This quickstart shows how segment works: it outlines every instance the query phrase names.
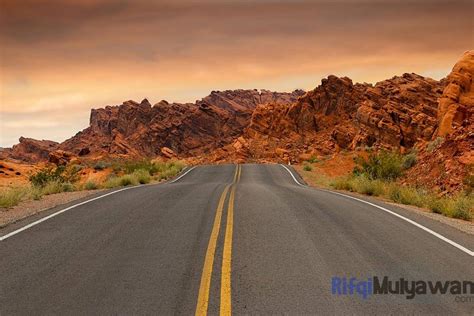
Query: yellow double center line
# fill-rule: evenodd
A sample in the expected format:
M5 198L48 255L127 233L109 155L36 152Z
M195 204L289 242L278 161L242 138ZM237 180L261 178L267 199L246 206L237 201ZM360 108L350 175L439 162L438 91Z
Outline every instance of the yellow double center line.
M201 279L195 315L207 315L209 300L209 294L216 247L220 229L223 211L226 198L230 187L232 187L227 207L227 219L224 243L221 276L220 311L220 315L231 315L232 308L231 299L231 267L232 247L233 225L233 217L236 183L240 182L241 166L237 165L232 184L226 186L220 197L217 208L214 222L205 258Z

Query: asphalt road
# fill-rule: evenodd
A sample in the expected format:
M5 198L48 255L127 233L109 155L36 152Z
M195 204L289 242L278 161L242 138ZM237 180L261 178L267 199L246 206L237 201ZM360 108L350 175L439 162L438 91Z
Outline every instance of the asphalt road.
M460 295L473 297L471 302L456 302L457 294L417 295L411 300L400 294L372 295L365 299L358 295L332 295L332 277L356 278L362 280L376 276L392 280L427 281L474 281L474 257L415 225L371 205L329 192L298 185L282 165L223 165L196 167L174 183L143 186L129 189L78 206L0 241L0 315L63 314L111 315L150 314L268 314L366 314L374 313L468 314L474 311L474 294ZM474 238L443 224L396 207L373 202L407 218L470 250L474 249ZM35 218L8 227L0 231L1 237L32 222ZM53 214L65 207L60 207L44 214Z

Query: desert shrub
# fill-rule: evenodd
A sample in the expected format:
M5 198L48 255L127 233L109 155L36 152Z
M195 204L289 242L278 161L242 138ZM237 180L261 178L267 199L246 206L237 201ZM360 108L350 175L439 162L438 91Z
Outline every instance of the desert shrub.
M103 161L99 161L97 162L96 162L93 168L98 171L106 169L108 166L109 165L105 162Z
M75 187L72 183L68 182L64 182L66 183L62 183L62 189L61 187L62 191L60 192L70 192L75 191Z
M30 182L35 186L43 187L47 185L47 184L51 182L55 182L64 181L62 174L64 171L64 167L62 166L54 169L50 167L41 169L41 170L34 174L29 177Z
M353 185L352 187L351 177L339 177L330 182L330 186L331 186L336 189L339 190L353 191Z
M319 162L318 158L314 156L311 156L310 159L306 160L310 163L315 163Z
M305 165L303 168L304 171L312 171L312 167L309 165Z
M382 152L371 154L367 160L360 157L354 159L358 165L353 169L353 174L358 175L364 174L371 179L393 180L402 175L406 165L414 164L413 159L416 163L416 155L409 158L406 158L395 152L380 151Z
M35 186L44 187L51 182L67 183L67 182L71 183L76 182L79 178L79 169L74 165L69 167L63 166L58 166L54 168L48 167L42 169L29 177L30 182Z
M42 195L46 195L64 192L70 192L75 191L75 189L74 185L68 182L54 181L50 181L44 186L40 188L41 192Z
M470 167L468 171L468 174L464 177L463 182L464 185L467 193L469 194L473 192L474 190L474 168Z
M363 175L354 178L351 182L351 186L353 190L359 193L370 195L378 196L383 194L384 192L384 184L382 181L378 180L374 180L370 179Z
M90 180L85 183L84 188L87 190L94 190L98 189L98 186L96 182Z
M426 149L428 152L432 152L440 145L444 142L444 138L442 137L437 137L436 139L432 141L427 144Z
M394 184L389 187L389 197L395 202L408 205L413 205L421 207L425 204L425 196L421 191L416 188L406 186L402 186Z
M8 208L12 207L16 205L20 202L26 197L28 192L26 188L20 187L14 187L12 188L7 188L0 190L0 207L4 208Z
M461 219L466 220L471 220L473 216L474 210L474 197L472 196L462 196L460 195L454 199L452 217Z
M121 182L120 177L114 176L110 177L109 177L104 184L104 187L107 188L113 188L121 186Z
M138 183L137 179L131 175L125 175L120 177L120 185L123 186L134 185Z
M140 160L132 161L126 161L124 164L123 169L127 174L131 174L137 170L145 170L149 172L151 171L149 170L153 170L154 163L150 160L144 159Z
M403 167L404 169L408 169L412 167L416 164L417 160L417 156L416 152L411 152L403 157Z
M34 200L40 200L43 196L44 194L42 188L33 186L31 186L30 197Z
M151 179L149 171L142 169L138 169L137 171L136 169L132 175L136 180L137 182L141 184L145 184L149 183Z
M434 197L430 199L429 199L427 203L428 208L434 213L441 214L450 214L451 212L451 204L452 204L449 199L443 198Z

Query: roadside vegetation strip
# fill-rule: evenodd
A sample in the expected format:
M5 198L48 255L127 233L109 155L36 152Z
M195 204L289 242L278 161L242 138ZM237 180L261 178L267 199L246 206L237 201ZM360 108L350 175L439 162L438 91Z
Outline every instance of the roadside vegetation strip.
M140 186L134 186L132 187L128 187L124 188L111 192L102 195L85 201L71 206L54 213L40 219L18 229L5 235L0 237L0 241L2 241L19 233L30 228L47 220L63 213L69 210L77 207L91 202L117 193L121 192L125 190L132 189L139 187Z
M195 316L207 315L209 300L209 294L214 263L214 260L225 203L228 193L230 187L231 190L227 205L227 219L225 229L221 277L220 315L232 315L231 276L232 241L233 235L233 221L234 205L236 186L240 179L241 173L241 165L237 165L234 174L232 183L226 186L220 197L217 208L213 226L207 248L205 258L200 284Z
M6 208L7 210L23 201L34 200L40 200L43 196L57 193L77 191L101 189L105 188L108 189L132 185L145 184L155 181L167 180L179 174L184 169L184 165L181 161L155 162L146 159L135 161L112 161L108 162L102 161L97 162L93 165L83 162L83 165L79 164L72 164L65 166L48 166L43 168L29 177L30 184L16 187L0 188L0 208ZM80 175L87 169L93 169L93 173L100 172L107 173L107 176L100 181L89 176L85 177ZM183 175L169 183L172 183L180 179Z
M316 189L322 191L352 199L379 209L384 211L405 221L423 230L445 242L453 246L467 254L474 257L474 251L471 250L463 246L440 234L412 220L397 213L388 209L373 203L342 193L324 189ZM301 185L296 179L293 175L289 169L285 168L291 174L293 179L297 184Z
M364 203L384 211L401 219L425 231L438 238L455 247L469 255L474 257L474 251L471 250L457 243L438 233L414 221L395 212L383 207L373 203L348 195L341 193L328 190L320 189L320 190L345 197L354 200Z
M133 189L143 187L142 183L137 185L125 187L99 196L73 205L66 208L44 217L38 220L24 226L3 236L0 236L0 241L4 241L4 240L32 227L41 223L47 220L77 207L94 201L126 190ZM195 167L193 167L184 173L174 180L175 181L179 180L192 170ZM158 184L160 183L155 183Z
M422 184L412 185L400 183L399 178L405 176L405 180L412 169L417 163L417 151L413 150L404 155L397 152L382 151L372 153L366 158L362 155L351 158L356 164L351 173L346 175L332 178L325 176L321 166L323 162L311 159L307 160L302 169L302 175L307 176L314 183L320 186L364 194L371 196L381 196L397 203L427 208L433 212L454 218L470 221L474 216L474 176L469 173L465 176L462 182L458 184L459 191L454 193L436 191ZM310 172L315 168L317 172Z

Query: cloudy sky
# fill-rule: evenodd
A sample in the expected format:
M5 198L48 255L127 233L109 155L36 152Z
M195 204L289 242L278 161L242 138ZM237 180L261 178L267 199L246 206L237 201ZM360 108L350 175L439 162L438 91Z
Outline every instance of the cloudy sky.
M358 82L375 82L406 72L414 72L437 79L444 77L464 51L474 48L473 1L443 0L323 0L312 1L276 0L272 1L220 0L181 1L113 0L0 0L0 146L12 146L21 136L62 141L88 125L89 109L118 104L128 99L140 100L146 97L153 103L163 100L193 103L213 90L244 88L262 88L281 91L290 91L296 88L312 89L328 74L345 75Z

